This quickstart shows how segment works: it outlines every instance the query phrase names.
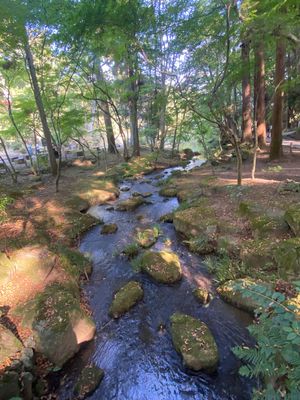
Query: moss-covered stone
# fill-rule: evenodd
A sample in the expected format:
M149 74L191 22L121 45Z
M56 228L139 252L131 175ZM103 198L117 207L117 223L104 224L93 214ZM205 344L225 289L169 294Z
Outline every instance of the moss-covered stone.
M159 194L160 196L167 197L176 197L177 193L177 191L176 187L168 186L167 186L160 189Z
M260 306L253 298L243 296L241 291L236 289L237 286L242 287L246 287L244 288L250 289L256 285L254 281L248 278L232 280L226 282L217 288L217 291L223 300L236 307L245 311L253 314L255 310ZM264 283L259 282L260 286Z
M162 215L159 219L160 222L173 223L173 213L169 213Z
M118 229L118 228L117 224L113 223L109 224L104 224L101 230L101 234L111 234L115 233Z
M83 311L80 305L79 292L76 286L56 283L48 286L42 293L37 294L35 298L24 305L15 310L15 314L20 317L22 326L30 329L33 334L35 345L35 350L46 356L50 361L59 366L61 366L78 351L81 343L91 340L94 336L95 332L95 325L91 318Z
M274 249L274 256L279 273L281 277L287 277L290 275L299 276L300 270L300 238L293 238L280 242Z
M74 393L78 399L83 399L92 394L97 388L101 382L104 376L104 371L100 368L94 365L88 365L82 370L78 380L74 388Z
M140 283L134 281L130 281L120 289L117 292L114 296L114 298L109 310L109 315L114 318L118 318L122 315L128 311L138 302L143 298L143 291L142 287Z
M300 205L299 203L289 207L286 211L284 216L285 220L291 229L295 236L300 236Z
M203 370L210 373L215 371L217 367L219 359L218 351L216 343L207 325L201 321L188 315L176 313L171 316L171 331L173 343L176 351L180 353L186 366L196 371Z
M17 372L13 371L8 371L6 372L0 376L0 399L3 400L10 400L14 398L18 398L19 399L20 394L19 377Z
M193 292L194 295L201 304L206 304L208 303L210 299L210 295L208 290L204 288L200 287L197 288L193 290Z
M178 257L175 253L164 251L156 252L146 251L138 258L136 262L137 266L141 268L141 270L149 275L156 281L162 283L174 283L180 280L182 276L182 272L180 262Z
M243 247L241 248L240 257L245 266L252 269L257 270L261 269L262 270L270 270L274 268L275 264L273 254L273 250L277 245L277 243L266 239L267 240L250 240L243 242Z
M11 357L22 350L23 346L19 339L9 330L2 325L0 325L0 364L2 364L6 359Z
M156 227L152 227L154 228L140 229L138 228L136 233L135 240L140 247L144 248L149 248L154 244L155 244L159 236L159 229Z
M139 207L141 205L145 203L145 200L140 196L136 197L132 197L126 200L121 201L117 204L116 209L116 210L121 211L133 211Z
M205 255L210 254L216 251L217 247L217 242L214 238L214 235L211 235L207 233L201 235L194 238L192 238L188 241L186 241L190 250L195 253L199 254L200 255Z
M174 212L173 222L175 227L176 231L184 235L185 237L190 238L200 236L204 234L209 234L209 236L215 236L217 229L217 222L213 210L207 206L196 206L194 207L190 207L186 209Z
M152 193L150 192L133 192L132 195L133 197L137 197L142 196L140 197L146 198L152 196Z

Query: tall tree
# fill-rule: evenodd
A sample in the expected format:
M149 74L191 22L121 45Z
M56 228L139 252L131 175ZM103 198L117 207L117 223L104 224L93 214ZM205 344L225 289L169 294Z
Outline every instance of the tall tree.
M244 142L252 142L252 128L251 105L251 94L250 71L250 47L248 38L244 40L241 45L241 55L243 72L242 85L242 133Z
M272 132L271 141L270 158L271 160L278 159L282 156L282 138L283 116L283 111L284 95L283 88L285 69L285 51L286 47L285 40L282 36L277 39L276 50L276 55L275 78L274 82L275 84L275 88L274 101L272 115Z

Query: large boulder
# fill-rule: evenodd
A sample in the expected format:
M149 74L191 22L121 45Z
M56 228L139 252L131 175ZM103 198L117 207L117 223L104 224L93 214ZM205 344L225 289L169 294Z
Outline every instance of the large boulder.
M208 207L197 206L174 212L173 222L175 227L176 231L184 235L185 237L190 238L199 236L203 235L207 235L210 237L214 237L217 231L217 222L214 213L212 209Z
M22 350L23 346L19 339L15 336L12 332L2 325L0 325L0 365L8 358L13 357L14 355Z
M293 232L295 236L300 236L300 205L299 203L289 207L286 211L284 216L285 218L285 220Z
M94 365L89 365L84 367L74 388L74 393L77 399L83 399L90 395L94 392L101 382L104 376L104 371L100 368Z
M218 350L214 337L205 323L188 315L176 313L171 316L171 331L173 344L177 352L181 354L185 365L191 369L196 371L203 370L210 373L214 372L217 367L219 359Z
M75 354L79 349L81 344L91 340L94 336L96 328L93 321L80 306L80 302L79 293L75 286L54 283L48 286L43 293L38 294L35 298L24 305L20 306L14 313L23 319L21 321L23 327L29 328L32 332L34 340L34 346L35 350L41 353L57 366L61 366Z
M138 302L143 298L143 291L142 287L140 283L134 281L130 281L115 293L114 298L109 310L109 315L114 318L118 318L129 310Z
M141 196L137 196L139 197L130 197L129 199L121 201L117 204L116 209L118 211L133 211L139 207L140 205L145 204L145 201L143 197Z
M218 293L224 301L236 307L252 314L253 314L256 309L259 308L259 303L252 298L243 295L240 288L244 288L250 291L252 286L254 288L257 284L252 280L248 278L242 278L244 279L231 280L226 282L217 288ZM269 285L259 282L260 286L264 285L268 286Z
M178 281L182 278L182 271L179 259L177 255L171 252L163 251L158 252L146 251L139 257L136 261L137 266L141 268L142 271L146 273L150 276L156 281L162 283L174 283Z

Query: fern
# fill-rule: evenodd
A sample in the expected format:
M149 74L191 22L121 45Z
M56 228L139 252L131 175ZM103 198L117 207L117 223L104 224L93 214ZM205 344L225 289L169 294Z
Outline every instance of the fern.
M254 393L254 399L277 400L295 400L300 398L300 330L299 309L286 299L285 295L264 286L257 284L247 288L237 283L235 290L240 291L244 297L255 299L260 307L256 310L257 318L257 322L248 328L250 333L256 340L256 346L252 348L241 346L233 348L234 354L245 363L240 369L240 374L249 378L259 377L263 383L263 388ZM298 293L300 292L299 286L295 285Z

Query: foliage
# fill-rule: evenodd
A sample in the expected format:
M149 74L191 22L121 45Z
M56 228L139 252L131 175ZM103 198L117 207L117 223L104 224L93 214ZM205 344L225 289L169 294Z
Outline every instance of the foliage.
M236 259L229 257L225 252L217 256L207 256L204 261L204 263L210 273L215 275L216 279L220 284L228 280L240 278L246 276L246 269L243 263Z
M4 195L0 195L0 223L6 222L5 221L7 217L7 208L13 201L13 200L10 196Z
M252 348L240 346L233 349L235 355L246 363L240 368L240 372L243 376L250 377L258 377L262 379L263 387L254 393L254 399L277 400L283 399L292 400L299 398L300 394L300 360L299 356L300 348L300 334L299 305L290 300L282 293L269 289L265 286L257 284L253 287L247 288L237 285L235 289L241 292L244 297L256 299L260 306L257 310L258 317L256 322L249 327L249 332L256 340L256 345ZM295 282L297 294L299 298L300 290L300 282Z

